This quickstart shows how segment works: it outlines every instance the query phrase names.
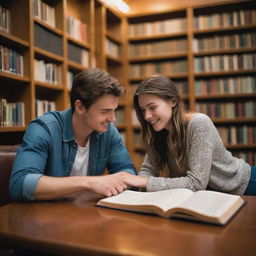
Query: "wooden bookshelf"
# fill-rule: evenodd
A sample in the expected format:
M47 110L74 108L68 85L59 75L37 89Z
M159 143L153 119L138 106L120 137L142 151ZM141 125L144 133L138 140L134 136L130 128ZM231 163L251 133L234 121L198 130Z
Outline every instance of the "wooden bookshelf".
M232 133L237 137L234 143L227 144L228 149L235 154L245 153L244 158L255 165L256 161L256 115L255 111L256 87L255 83L256 79L255 52L256 5L255 1L226 1L222 3L202 3L198 5L157 12L137 13L127 17L128 35L127 39L128 45L128 64L130 69L129 78L131 92L133 92L140 81L152 73L161 73L171 78L181 89L181 93L186 106L191 111L200 111L209 114L218 128L228 130L234 126ZM139 167L143 158L144 147L135 143L132 152L134 152L133 159ZM133 126L133 135L136 139L139 129L136 120ZM168 32L168 27L174 27L165 24L176 24L176 29ZM240 127L253 127L247 135L247 128L244 128L242 136ZM171 65L180 60L185 60L172 69ZM231 111L235 112L232 114L223 114ZM163 50L163 54L158 52L159 50ZM240 143L235 142L239 139ZM227 140L226 136L223 140Z
M126 19L124 15L118 12L113 10L106 6L100 1L95 1L95 61L97 67L102 68L106 70L113 76L119 80L126 89L128 84L127 67L127 63L125 57L125 43L126 36L125 23ZM129 97L130 95L128 91L120 100L118 109L116 111L116 125L124 140L127 146L129 152L132 153L132 148L131 139L132 137L130 121L130 110Z
M69 106L69 94L73 77L82 70L91 67L97 67L105 69L112 75L121 81L127 92L120 102L118 110L122 115L121 122L117 122L117 126L123 137L133 160L138 168L145 152L144 147L139 140L140 127L134 118L132 102L133 94L139 82L152 73L161 72L168 76L176 83L184 101L186 108L195 112L200 104L210 104L221 105L225 103L240 104L249 113L256 98L255 80L256 74L256 67L252 60L255 56L255 30L256 26L255 17L256 1L241 0L212 1L208 4L201 0L199 4L172 8L161 11L144 12L126 16L112 9L99 0L48 0L36 1L32 0L6 1L0 0L0 5L10 13L10 23L4 25L9 26L9 31L0 27L0 45L18 53L23 59L23 75L7 71L0 71L0 98L5 98L9 102L24 102L24 126L0 126L0 138L2 144L16 144L20 143L27 126L37 115L36 110L36 100L45 100L54 102L57 110L62 110ZM251 111L251 116L226 117L212 118L218 129L224 129L225 134L233 125L238 132L244 127L244 135L249 127L256 127L256 114ZM36 77L35 59L44 62L48 68L51 64L58 66L60 74L57 82L44 81ZM254 138L246 143L226 143L227 147L236 154L245 153L244 158L255 159L255 133ZM38 14L34 15L36 2L42 2L54 11L54 20L48 20ZM217 19L225 20L225 26L206 26ZM240 10L243 16L243 22L229 23L228 19L235 20ZM247 17L247 11L254 10L254 20L250 22ZM212 63L221 63L226 63L224 68L211 67ZM79 24L81 33L76 33L72 23ZM239 88L232 87L228 84L239 84ZM228 64L233 62L237 63L235 67ZM204 26L195 26L196 22ZM251 128L249 128L249 135L251 138ZM232 17L231 12L237 12ZM207 66L206 70L200 67Z
M94 10L93 8L94 0L56 0L52 1L44 0L22 0L17 2L15 1L0 1L0 5L9 12L10 27L8 32L6 29L0 28L0 45L9 48L21 55L23 59L23 75L18 75L12 72L1 69L0 74L0 80L1 84L0 93L0 98L6 99L8 103L15 102L24 102L24 106L25 126L6 126L0 125L0 131L1 143L6 144L19 144L28 124L37 116L37 109L36 102L41 101L52 102L57 110L64 110L69 104L68 71L73 76L82 70L92 66L92 62L94 54L93 20ZM84 32L82 38L71 33L75 28L67 28L68 18L71 16L83 24ZM35 65L36 59L41 65ZM86 60L80 59L85 56ZM12 61L10 56L8 61Z

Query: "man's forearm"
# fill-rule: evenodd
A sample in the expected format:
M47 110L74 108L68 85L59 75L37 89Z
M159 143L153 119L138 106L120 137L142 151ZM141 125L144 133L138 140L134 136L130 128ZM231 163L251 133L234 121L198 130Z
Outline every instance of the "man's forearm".
M79 191L86 190L86 177L81 178L80 176L60 177L59 177L42 176L39 180L36 188L35 195L35 199L38 200L48 200L62 198L71 194Z
M35 195L35 200L49 200L53 199L62 198L74 193L81 191L89 191L100 194L104 196L110 196L115 195L121 192L127 188L127 184L121 179L120 172L115 174L106 175L100 176L80 176L60 177L56 177L42 176L39 180L36 188Z

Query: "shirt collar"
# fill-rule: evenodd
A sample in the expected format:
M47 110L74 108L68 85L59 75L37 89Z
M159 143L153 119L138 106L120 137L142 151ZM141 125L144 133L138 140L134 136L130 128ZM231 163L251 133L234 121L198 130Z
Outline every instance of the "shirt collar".
M75 141L75 137L73 133L72 120L72 116L73 116L71 108L69 108L61 113L63 113L64 126L63 129L63 141L66 142ZM95 139L99 139L100 137L100 133L93 131L90 136L91 138Z
M75 138L73 133L72 120L72 112L71 108L69 108L61 113L63 113L63 122L64 126L63 129L63 140L64 142L75 141Z

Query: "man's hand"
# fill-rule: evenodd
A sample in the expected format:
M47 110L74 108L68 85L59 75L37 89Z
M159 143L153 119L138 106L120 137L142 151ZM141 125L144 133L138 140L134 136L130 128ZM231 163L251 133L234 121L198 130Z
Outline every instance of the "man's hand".
M101 176L87 176L86 179L86 185L87 189L93 192L104 195L109 197L110 196L115 195L127 189L127 185L125 181L122 179L123 175L120 175L120 173L116 173L116 174L105 175Z

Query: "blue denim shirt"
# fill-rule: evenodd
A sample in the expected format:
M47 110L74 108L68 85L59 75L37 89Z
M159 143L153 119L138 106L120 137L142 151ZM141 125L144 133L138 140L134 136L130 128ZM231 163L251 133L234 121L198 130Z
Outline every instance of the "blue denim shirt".
M9 190L11 197L15 200L34 200L35 189L40 177L43 175L59 177L70 176L71 171L75 158L77 150L77 146L73 132L72 125L72 112L70 108L61 112L57 111L49 112L31 122L24 136L22 144L18 151L12 170L9 186ZM125 171L136 175L135 168L131 161L128 153L121 139L121 137L114 125L110 124L108 131L103 133L92 132L90 136L90 147L88 171L88 175L102 175L106 167L110 173L115 173L121 171Z

